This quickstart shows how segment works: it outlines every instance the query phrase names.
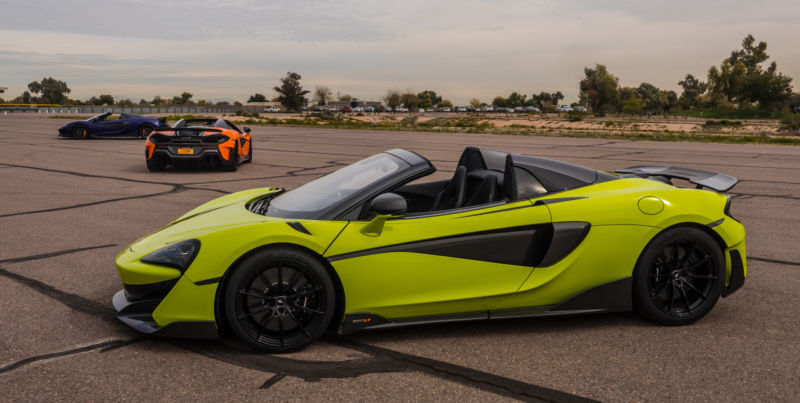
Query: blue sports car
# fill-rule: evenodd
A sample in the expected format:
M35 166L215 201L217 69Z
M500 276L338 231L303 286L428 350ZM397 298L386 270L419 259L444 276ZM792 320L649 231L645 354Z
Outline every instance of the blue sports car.
M77 139L86 139L92 136L101 137L109 137L132 136L145 138L155 129L169 127L166 122L165 118L158 118L141 116L129 113L122 113L115 119L108 119L112 116L112 112L104 112L104 113L94 116L86 120L71 122L59 129L59 136L66 137L71 137Z

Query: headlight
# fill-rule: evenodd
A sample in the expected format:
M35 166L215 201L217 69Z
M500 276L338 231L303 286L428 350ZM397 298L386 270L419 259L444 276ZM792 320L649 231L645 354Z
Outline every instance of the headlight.
M170 245L148 255L139 260L145 263L174 267L184 272L194 259L200 247L200 242L193 239Z

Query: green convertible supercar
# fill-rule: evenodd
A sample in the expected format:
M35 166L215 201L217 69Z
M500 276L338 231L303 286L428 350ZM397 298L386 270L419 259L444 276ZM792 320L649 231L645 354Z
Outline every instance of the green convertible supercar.
M546 159L467 146L451 179L425 182L418 179L436 170L427 159L409 150L395 149L372 156L289 191L278 188L259 188L227 195L195 208L158 231L135 242L115 258L124 289L112 298L120 320L141 332L174 337L215 338L227 330L255 348L273 352L292 351L304 347L330 328L343 333L422 323L635 310L651 321L672 326L691 323L708 313L720 297L729 295L743 285L746 271L744 226L729 214L730 197L721 194L736 185L737 179L723 174L665 166L636 166L613 174ZM694 184L695 189L672 186L673 179Z

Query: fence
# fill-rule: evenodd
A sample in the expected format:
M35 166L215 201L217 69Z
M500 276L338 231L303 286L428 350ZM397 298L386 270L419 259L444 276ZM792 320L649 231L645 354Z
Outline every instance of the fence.
M178 107L124 107L76 106L72 107L60 106L15 105L9 106L0 105L0 112L56 113L83 113L98 114L106 112L116 113L153 114L187 114L210 113L234 113L238 110L244 109L239 106L200 106Z

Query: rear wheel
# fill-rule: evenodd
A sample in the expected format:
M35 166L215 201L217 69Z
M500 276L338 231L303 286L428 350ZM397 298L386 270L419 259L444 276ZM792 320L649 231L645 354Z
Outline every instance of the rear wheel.
M147 151L145 151L146 163L148 170L154 172L159 171L163 171L165 165L162 159L158 154L154 155L149 159L147 159Z
M248 145L249 145L247 161L245 161L249 163L252 162L253 146L253 144L252 139L248 141Z
M224 297L225 315L233 333L245 343L255 348L274 353L296 351L306 346L319 337L326 330L332 319L335 307L334 286L324 266L315 258L305 253L289 248L273 248L255 254L245 259L232 275L226 286Z
M239 164L239 148L238 142L230 152L228 161L222 161L222 169L225 171L237 171Z
M656 237L650 244L640 258L634 273L634 297L637 311L643 316L651 321L667 325L684 325L695 321L706 315L715 305L721 294L726 272L722 250L712 237L700 229L688 227L678 227L664 232Z
M146 124L139 127L138 132L139 137L143 139L147 138L149 135L154 129L153 125Z
M87 127L83 126L79 126L72 129L72 137L76 139L87 139L90 137L89 132Z

